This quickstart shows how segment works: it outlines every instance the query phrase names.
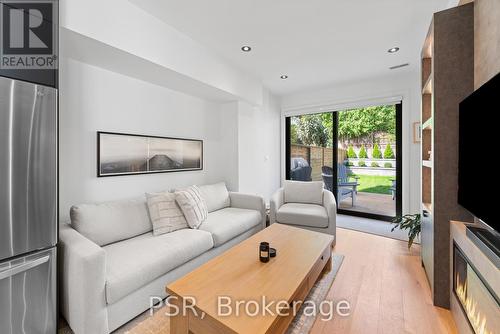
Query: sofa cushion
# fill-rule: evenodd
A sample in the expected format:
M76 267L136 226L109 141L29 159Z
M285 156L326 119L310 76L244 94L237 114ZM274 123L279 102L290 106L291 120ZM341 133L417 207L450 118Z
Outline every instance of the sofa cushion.
M165 233L169 233L177 230L189 227L186 220L175 199L175 194L167 192L162 193L146 193L147 203L151 220L153 227L153 234L157 236Z
M284 203L302 203L315 204L322 205L323 199L323 182L317 181L308 182L294 181L284 181Z
M70 210L71 226L80 233L100 246L103 246L111 243L130 238L146 233L152 230L152 224L149 217L147 205L145 199L138 199L126 200L94 204L82 204L73 206Z
M106 300L108 304L112 304L148 283L214 247L212 237L209 232L190 229L183 229L155 237L150 233L103 247L106 254Z
M262 220L261 214L259 211L246 209L234 208L231 207L209 213L207 220L200 225L199 229L210 232L214 240L215 248L234 238L260 224Z
M277 216L277 222L292 225L315 227L324 228L328 227L329 222L327 212L323 206L314 204L294 203L287 203L282 206L278 209Z
M176 201L184 215L187 222L190 228L197 229L202 222L206 220L208 213L207 207L205 201L201 195L199 188L196 186L190 186L190 187L180 190L175 191L175 195Z
M230 206L230 200L229 193L226 186L224 182L214 184L199 186L200 192L207 205L208 212L211 212L225 208Z

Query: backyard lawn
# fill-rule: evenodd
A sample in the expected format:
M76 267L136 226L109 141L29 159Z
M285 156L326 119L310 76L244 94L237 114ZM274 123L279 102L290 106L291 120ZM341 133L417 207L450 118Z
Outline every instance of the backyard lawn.
M358 181L360 185L358 187L359 192L375 193L382 194L386 194L390 195L391 193L390 189L392 185L391 179L395 178L392 176L365 175L356 175L359 177Z

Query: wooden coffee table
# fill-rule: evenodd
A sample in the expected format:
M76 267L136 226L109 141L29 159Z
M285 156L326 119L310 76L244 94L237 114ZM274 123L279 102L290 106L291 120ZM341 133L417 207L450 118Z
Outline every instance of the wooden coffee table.
M232 309L237 310L236 301L256 301L260 304L264 295L267 303L271 301L281 302L280 310L291 309L296 301L303 301L323 270L331 268L331 257L333 236L279 224L274 224L208 262L166 287L167 293L173 296L168 302L180 308L184 300L190 304L196 312L191 311L170 317L170 334L205 333L223 334L228 333L283 333L288 327L294 316L292 311L288 316L267 313L255 316L251 316L256 307L249 307L250 315L245 312L245 306L240 306L240 315L233 314L228 316L218 315L218 295L232 298ZM258 248L261 241L268 241L277 251L277 257L273 258L267 263L260 263ZM227 307L223 311L229 311Z

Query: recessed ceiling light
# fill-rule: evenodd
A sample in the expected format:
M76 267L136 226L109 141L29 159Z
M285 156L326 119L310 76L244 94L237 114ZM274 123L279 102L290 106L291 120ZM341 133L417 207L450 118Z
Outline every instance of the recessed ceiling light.
M249 52L253 49L249 46L242 46L241 49L243 52Z
M392 47L394 48L390 48L388 51L388 53L395 53L399 51L399 47Z
M280 78L283 79L283 80L288 78L288 75L281 75Z

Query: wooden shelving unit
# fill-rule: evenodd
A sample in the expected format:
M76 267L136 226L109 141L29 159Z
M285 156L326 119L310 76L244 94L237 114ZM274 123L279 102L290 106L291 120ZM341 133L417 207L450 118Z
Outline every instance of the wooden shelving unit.
M422 205L425 210L430 214L432 214L432 203L429 203L423 202Z
M422 129L423 130L432 130L432 126L433 120L434 119L430 118L424 123L423 122Z
M435 305L448 308L450 304L450 261L449 249L450 231L450 220L466 220L470 217L457 203L458 171L458 114L460 101L473 91L474 74L473 53L473 3L434 14L433 21L421 52L421 111L422 133L421 155L422 159L421 179L422 223L421 248L422 260L432 291L432 298Z
M432 82L433 84L432 76L429 76L426 82L424 83L422 91L422 94L431 94L432 96ZM432 61L431 58L426 58L431 61Z

